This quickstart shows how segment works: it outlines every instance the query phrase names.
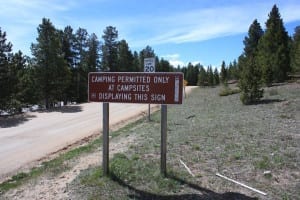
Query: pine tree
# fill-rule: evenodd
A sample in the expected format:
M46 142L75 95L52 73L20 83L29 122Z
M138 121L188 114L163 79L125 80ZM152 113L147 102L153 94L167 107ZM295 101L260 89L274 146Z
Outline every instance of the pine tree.
M156 57L154 50L149 46L147 45L144 49L140 51L139 55L139 59L140 67L141 71L144 71L144 60L145 58ZM155 65L156 65L155 67L156 69L158 64L159 66L159 62L158 58L154 58L156 59L155 61Z
M186 80L187 80L189 85L197 85L198 81L199 67L201 66L198 64L194 66L192 63L189 63L187 69L186 76Z
M260 39L263 35L263 31L259 23L255 19L250 27L248 32L248 36L244 38L244 43L243 64L239 86L241 90L241 100L243 104L249 104L257 101L261 98L263 94L263 90L261 88L261 71L258 66L257 61L258 44Z
M232 80L233 78L233 64L230 62L227 69L227 78L228 80Z
M78 68L77 62L79 63L75 45L76 45L76 39L75 35L71 26L66 26L62 32L61 30L62 50L64 55L64 59L65 59L68 65L68 67L71 73L71 78L69 87L66 90L66 97L65 101L71 101L73 102L78 100L77 90L78 80ZM65 104L68 102L64 102Z
M238 80L240 77L240 72L237 61L235 60L234 59L233 64L232 75L234 79Z
M227 75L227 71L225 63L225 61L222 61L221 70L221 75L220 73L221 79L221 83L223 84L227 84L227 79L228 79Z
M295 29L295 33L294 33L292 41L291 56L291 64L292 72L295 73L300 73L300 26L297 26Z
M73 34L73 30L71 26L66 26L63 31L61 31L62 48L62 50L64 54L64 58L67 62L70 69L74 67L75 66L76 56L75 47L74 49L75 43L75 35Z
M169 72L173 71L173 69L169 62L170 61L164 60L162 57L159 61L159 67L157 68L157 72Z
M118 32L116 28L111 26L108 26L104 31L104 35L101 37L104 39L104 43L102 46L102 64L101 66L103 71L108 71L113 72L120 71L118 64L118 40L117 42L118 36Z
M213 74L214 78L214 85L219 85L220 84L219 73L217 68L216 67Z
M12 48L12 44L11 43L6 41L6 32L2 32L1 27L0 29L0 113L2 109L3 110L7 110L8 108L8 102L10 99L12 92L10 85L10 82L12 74L10 72L10 68L9 70L10 65L10 61Z
M100 43L95 33L92 33L88 39L87 44L88 48L87 53L87 59L88 73L90 72L94 72L99 71L100 65L100 60L99 62L100 57L99 53L100 47Z
M89 35L86 29L82 28L80 28L76 31L75 36L74 47L73 47L75 54L75 61L74 65L75 69L72 77L76 79L75 80L73 79L73 84L71 85L75 86L76 102L86 102L88 97L87 96L87 90L88 74L89 70L88 61L88 45Z
M208 84L209 86L213 86L214 84L214 77L213 73L212 66L208 66L207 70L208 80Z
M22 105L23 106L38 104L40 99L40 91L36 89L38 88L36 71L32 63L31 58L28 57L23 55L21 51L15 54L15 56L17 61L22 68L23 69L19 70L18 77L19 81L18 82L18 98Z
M203 66L201 64L199 68L198 80L197 85L200 86L205 86L207 83L208 82L207 77L208 77L206 72Z
M142 71L140 68L140 64L139 57L138 53L135 51L134 50L133 57L133 72L137 72Z
M134 59L132 54L130 50L127 42L125 41L127 40L121 40L118 45L118 65L120 69L120 71L129 72L135 71L133 64L133 59Z
M65 91L68 86L70 82L70 72L64 57L62 50L62 46L59 32L48 19L43 18L42 22L37 29L38 33L37 42L36 44L32 44L31 49L33 55L35 60L35 64L37 75L37 81L40 88L41 94L45 102L46 108L50 108L50 105L53 105L54 102L64 100L65 96Z
M270 85L274 82L280 82L286 80L287 74L290 70L289 45L289 37L287 33L283 24L283 20L281 19L279 11L276 5L274 5L270 13L269 12L269 17L266 23L266 30L259 43L259 47L258 59L259 63L262 68L263 79L266 85Z

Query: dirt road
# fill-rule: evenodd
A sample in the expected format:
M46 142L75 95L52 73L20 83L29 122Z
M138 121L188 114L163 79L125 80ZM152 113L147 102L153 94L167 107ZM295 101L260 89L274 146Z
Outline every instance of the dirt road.
M10 122L6 122L0 121L1 125L0 130L0 183L6 178L16 173L17 171L32 167L35 161L42 159L53 153L58 151L69 145L81 140L94 134L100 134L102 126L102 103L85 103L87 104L75 105L66 107L60 110L49 112L37 112L27 113L24 117L16 119ZM113 128L117 124L139 115L146 114L148 109L148 104L120 104L112 103L110 106L110 128ZM192 87L188 87L186 92L189 92Z
M102 103L87 103L85 104L69 106L61 110L50 112L35 112L26 114L20 124L16 123L15 126L10 126L0 129L0 181L7 176L10 175L31 162L42 158L67 146L81 139L100 132L102 125ZM148 105L144 104L110 104L110 128L121 121L140 115L148 110Z

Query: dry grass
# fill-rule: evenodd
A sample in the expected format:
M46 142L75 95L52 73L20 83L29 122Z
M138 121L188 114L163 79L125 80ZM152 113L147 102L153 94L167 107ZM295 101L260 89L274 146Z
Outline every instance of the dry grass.
M300 195L300 137L299 133L300 115L300 84L293 83L288 85L283 85L265 89L265 97L260 104L248 106L241 105L238 94L223 97L219 97L218 93L220 88L198 88L185 100L182 106L168 106L168 147L167 162L169 175L168 181L164 181L159 175L160 149L160 112L152 116L153 121L149 122L145 121L127 131L137 134L139 139L135 145L131 145L128 151L120 158L116 158L112 162L120 163L116 166L127 166L119 170L120 175L111 179L102 177L87 186L82 180L96 180L90 177L101 176L96 169L91 169L75 181L70 187L73 191L73 197L83 198L89 195L91 199L101 194L110 198L114 197L114 189L118 189L118 198L124 199L131 198L141 199L146 198L161 199L250 199L255 196L261 199L299 199ZM267 193L266 197L215 176L216 171ZM185 168L180 164L179 159L183 160L197 177L192 177L187 173ZM156 182L162 183L158 187ZM266 170L271 172L265 174Z

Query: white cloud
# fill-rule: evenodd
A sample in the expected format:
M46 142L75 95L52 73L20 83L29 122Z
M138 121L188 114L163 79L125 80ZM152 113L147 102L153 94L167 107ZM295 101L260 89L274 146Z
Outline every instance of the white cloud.
M250 25L256 17L263 26L274 3L273 1L256 1L248 3L241 1L233 3L228 2L226 6L217 6L219 3L214 3L208 8L201 7L200 2L194 9L173 11L166 8L163 14L143 14L135 15L134 11L131 16L123 15L120 11L118 15L113 15L105 17L96 16L91 13L81 13L81 5L99 5L99 13L102 13L101 4L105 4L107 0L87 0L83 1L67 0L62 1L60 0L14 0L4 1L1 2L1 9L0 16L2 21L0 27L7 32L7 37L17 48L16 50L20 48L29 50L31 42L35 42L35 38L37 34L36 29L38 25L43 17L50 18L54 25L58 28L62 28L67 25L71 25L75 30L79 27L86 28L89 33L95 32L101 38L102 32L106 26L111 25L116 26L119 31L120 39L126 39L132 48L171 43L182 43L209 40L210 39L247 32ZM285 0L278 4L282 17L286 23L293 21L300 20L300 4L295 0ZM171 60L175 66L186 64L178 59ZM116 2L114 3L123 4L126 9L126 1ZM143 5L141 3L141 10Z
M175 67L179 66L177 65L181 66L185 66L185 63L184 62L180 60L180 55L178 54L168 54L166 55L160 56L166 60L168 60L171 65Z
M169 43L184 43L189 42L202 41L225 36L238 34L247 32L250 25L254 19L258 19L263 27L274 2L251 2L251 4L244 4L219 7L208 8L202 8L180 13L169 13L169 15L139 19L140 21L139 27L144 27L142 23L147 22L149 27L149 32L154 30L155 34L146 38L142 38L141 40L134 40L133 43L137 46L145 46L145 42L155 45ZM279 6L279 8L285 23L300 20L300 4L295 2L294 1L290 6L288 1Z
M180 59L180 55L177 53L173 54L169 54L161 56L163 58L166 60L168 60L170 64L174 67L181 66L179 67L187 66L188 64L188 62L185 62ZM192 61L191 64L195 65L201 63L200 61Z

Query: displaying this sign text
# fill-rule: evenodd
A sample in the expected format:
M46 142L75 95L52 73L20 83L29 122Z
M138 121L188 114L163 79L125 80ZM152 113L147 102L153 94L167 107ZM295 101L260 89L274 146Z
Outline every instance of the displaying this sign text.
M143 73L137 72L131 73L123 72L93 72L89 74L89 102L107 102L130 103L160 104L182 104L183 76L183 74L179 72L172 73L168 72L162 73Z

